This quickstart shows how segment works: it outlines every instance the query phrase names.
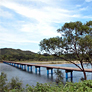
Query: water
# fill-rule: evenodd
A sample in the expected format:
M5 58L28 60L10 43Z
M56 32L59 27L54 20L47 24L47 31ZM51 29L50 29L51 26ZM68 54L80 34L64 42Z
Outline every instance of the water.
M7 74L7 78L9 82L10 81L12 77L18 77L20 81L21 79L23 83L23 87L25 87L27 83L28 84L32 86L33 84L35 86L37 82L42 83L55 82L56 76L54 72L53 76L53 80L50 75L48 79L47 76L47 72L46 68L41 67L41 74L39 75L40 74L35 74L35 67L31 67L33 68L33 73L32 73L25 71L22 70L9 65L2 63L0 63L0 73L3 72ZM73 71L73 82L77 82L80 81L80 78L83 77L83 73L81 72ZM75 67L76 69L76 66L72 64L54 64L49 66L55 66L70 67ZM87 73L86 72L88 81L90 79L91 81L92 77L92 73ZM65 80L65 70L60 70L63 72L64 76L64 82ZM91 68L90 64L89 66L84 65L85 68ZM70 72L68 75L70 76ZM53 70L56 71L56 69Z

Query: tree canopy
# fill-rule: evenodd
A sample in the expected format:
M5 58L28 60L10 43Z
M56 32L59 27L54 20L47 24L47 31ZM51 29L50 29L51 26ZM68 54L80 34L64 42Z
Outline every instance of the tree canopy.
M87 62L91 63L92 59L92 21L91 21L84 23L83 23L79 21L75 22L66 23L59 29L56 31L59 32L61 35L61 37L55 37L47 39L43 39L40 43L41 51L48 52L46 53L54 54L59 57L63 54L66 55L66 58L63 58L67 61L69 61L74 64L83 71L85 80L86 78L86 74L84 70L83 63L83 62ZM79 62L80 60L81 67L71 61L71 58L69 58L67 60L67 56L68 58L71 53L72 54L77 57L76 58Z

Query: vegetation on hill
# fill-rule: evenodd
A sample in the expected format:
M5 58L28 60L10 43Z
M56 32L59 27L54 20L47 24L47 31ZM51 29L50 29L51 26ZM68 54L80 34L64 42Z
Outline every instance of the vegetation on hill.
M55 54L51 55L50 55L46 53L40 54L41 53L36 53L29 51L23 51L19 49L6 48L2 48L1 50L0 48L0 59L2 60L15 61L23 61L27 60L34 61L46 61L51 60L49 61L63 60L62 58L59 58L54 55ZM73 58L71 59L76 59L76 56L75 58L73 54L69 55L69 57ZM65 57L67 56L62 54L63 57Z

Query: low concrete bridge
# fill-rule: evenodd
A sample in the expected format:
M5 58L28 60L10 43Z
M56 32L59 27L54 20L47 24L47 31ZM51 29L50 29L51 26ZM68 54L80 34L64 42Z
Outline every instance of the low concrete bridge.
M19 68L23 70L25 70L29 72L30 70L32 73L32 66L35 66L35 72L37 75L37 69L39 69L38 73L39 71L39 75L41 72L40 68L43 67L45 67L47 70L47 76L49 76L49 70L51 70L51 76L53 76L53 69L60 69L65 70L66 76L66 81L67 81L69 77L68 78L68 74L70 71L71 75L70 77L72 82L73 78L73 71L80 71L81 73L82 70L78 68L68 67L62 67L54 66L50 66L38 64L31 64L23 63L15 62L7 61L3 61L3 63L13 66ZM92 69L85 69L85 72L92 72Z

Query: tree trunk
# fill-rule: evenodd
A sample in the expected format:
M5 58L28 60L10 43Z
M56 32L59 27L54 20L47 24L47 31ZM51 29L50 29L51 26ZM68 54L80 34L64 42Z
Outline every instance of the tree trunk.
M80 61L83 72L84 76L84 79L87 80L86 74L84 69L82 60Z

